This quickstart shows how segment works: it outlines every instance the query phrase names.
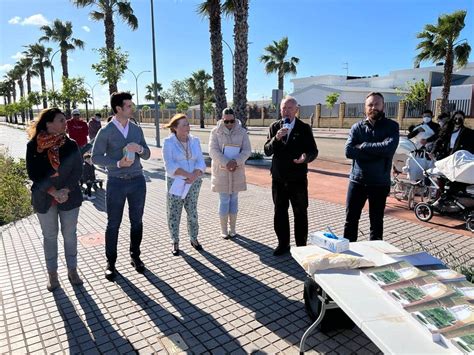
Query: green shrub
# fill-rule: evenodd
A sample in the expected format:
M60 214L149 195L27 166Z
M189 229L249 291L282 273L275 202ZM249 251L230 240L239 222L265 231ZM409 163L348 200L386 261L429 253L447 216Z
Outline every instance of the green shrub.
M33 213L30 200L30 192L28 188L28 179L26 169L25 161L22 159L18 162L4 154L0 153L0 226L20 219Z
M264 158L263 153L262 153L258 151L254 151L254 153L253 151L248 159L251 160L262 160Z

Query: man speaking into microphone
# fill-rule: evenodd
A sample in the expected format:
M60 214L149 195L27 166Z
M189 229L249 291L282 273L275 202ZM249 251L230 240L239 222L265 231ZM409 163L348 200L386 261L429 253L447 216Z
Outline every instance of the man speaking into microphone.
M290 202L293 210L296 246L306 246L308 231L308 219L307 215L308 197L307 164L315 159L319 153L310 127L295 116L299 107L295 98L287 96L282 101L280 107L282 119L270 124L267 140L264 147L265 154L272 157L271 173L272 177L272 194L274 205L274 229L278 239L278 245L272 255L279 256L290 251L290 228L288 211Z

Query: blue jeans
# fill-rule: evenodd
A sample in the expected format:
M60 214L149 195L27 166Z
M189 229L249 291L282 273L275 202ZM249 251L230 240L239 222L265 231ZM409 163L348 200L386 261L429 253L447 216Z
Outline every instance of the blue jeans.
M228 193L219 193L219 215L221 216L225 216L229 214L237 214L238 210L238 192L234 192L230 194Z
M143 232L143 224L142 219L144 211L146 192L146 183L143 175L139 175L132 178L125 179L114 177L109 177L107 182L106 201L107 215L108 219L105 236L106 242L106 256L109 263L115 264L117 257L117 252L118 234L122 219L125 202L127 199L129 210L129 217L131 226L130 233L130 254L131 258L138 258L140 254L140 248Z
M64 240L64 247L66 262L68 268L77 268L77 224L79 212L79 207L68 211L58 210L57 205L52 205L46 213L43 214L37 213L44 239L44 251L48 273L57 271L58 267L57 258L58 260L58 238L59 226L58 217L61 224L61 230Z
M351 242L357 241L358 235L358 226L362 210L367 200L369 201L370 236L370 240L383 240L383 223L384 211L387 197L390 191L390 186L369 186L357 183L351 181L348 188L346 204L346 220L344 230L344 237L347 238Z

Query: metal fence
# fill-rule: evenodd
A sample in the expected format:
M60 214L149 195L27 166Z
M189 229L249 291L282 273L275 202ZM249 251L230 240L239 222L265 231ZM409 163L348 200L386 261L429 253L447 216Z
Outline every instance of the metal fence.
M355 118L364 117L364 103L350 103L345 105L345 117L351 118Z
M305 106L300 106L299 109L299 117L302 118L309 118L315 111L315 105L309 105Z
M336 119L339 115L339 104L335 104L332 108L332 109L330 108L326 105L321 105L321 117L336 117Z

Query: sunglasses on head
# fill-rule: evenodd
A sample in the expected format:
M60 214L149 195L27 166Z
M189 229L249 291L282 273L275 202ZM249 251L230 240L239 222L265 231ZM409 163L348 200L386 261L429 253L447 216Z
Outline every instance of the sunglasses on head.
M224 124L228 124L235 123L235 120L224 120Z

